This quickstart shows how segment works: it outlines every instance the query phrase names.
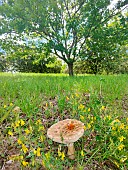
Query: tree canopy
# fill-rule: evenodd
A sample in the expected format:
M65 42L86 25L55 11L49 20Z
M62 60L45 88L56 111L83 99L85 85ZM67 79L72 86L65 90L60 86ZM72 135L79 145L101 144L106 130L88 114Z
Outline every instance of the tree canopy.
M22 40L26 35L32 38L36 37L41 47L41 49L47 51L47 53L52 53L62 60L67 63L69 70L69 75L73 75L73 63L81 58L83 59L98 58L102 59L104 55L109 56L115 55L118 50L117 45L123 43L127 36L127 28L126 17L121 13L126 7L126 1L119 1L113 8L109 8L111 1L109 0L30 0L8 0L0 6L1 14L1 34L6 33L18 35Z

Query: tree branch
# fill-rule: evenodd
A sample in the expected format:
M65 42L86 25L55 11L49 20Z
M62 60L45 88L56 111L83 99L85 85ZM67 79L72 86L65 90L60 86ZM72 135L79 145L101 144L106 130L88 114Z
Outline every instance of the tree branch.
M117 8L113 10L111 15L110 15L105 19L102 21L91 30L90 31L90 32L96 30L98 26L104 23L109 19L110 19L115 16L122 12L126 7L125 8L121 10L114 14L114 13L117 9ZM98 21L97 20L97 22L98 22ZM93 26L92 25L92 27L93 27Z
M100 22L98 25L95 26L94 28L93 27L95 25L91 24L91 26L87 35L85 36L85 38L82 44L81 44L78 54L80 54L80 52L84 44L85 44L86 40L89 36L91 32L96 30L98 26L106 22L108 20L114 16L118 15L121 12L126 8L126 6L123 9L114 14L114 13L117 10L117 8L112 11L112 14L110 15L106 19ZM95 20L95 19L94 19ZM98 22L98 21L97 21ZM92 28L93 28L93 29Z
M62 58L57 52L55 48L53 53L53 50L52 53L58 56L58 57L66 62L66 59L64 55L63 56ZM61 51L61 53L62 53L62 52Z
M64 39L65 47L67 50L67 42L65 38L64 23L64 21L63 12L62 15L61 21L63 26L62 27L62 32Z
M70 49L69 52L69 56L70 56L73 49L74 48L72 47L77 45L78 36L77 38L77 32L75 31L73 31L73 41L70 47L68 48Z
M81 2L77 10L75 11L74 16L77 14L84 4L85 2L85 0Z
M68 2L66 5L66 0L64 0L64 3L69 16L70 19L71 17L71 15L68 8Z

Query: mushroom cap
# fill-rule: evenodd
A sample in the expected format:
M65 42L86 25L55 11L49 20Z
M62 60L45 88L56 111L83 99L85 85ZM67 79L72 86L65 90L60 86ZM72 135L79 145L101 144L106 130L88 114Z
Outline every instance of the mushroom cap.
M84 124L80 121L73 119L67 119L60 121L54 124L49 128L47 132L47 136L54 141L60 143L67 144L74 143L76 141L83 135L84 131Z
M13 112L18 113L20 113L21 110L20 107L16 106L13 110Z

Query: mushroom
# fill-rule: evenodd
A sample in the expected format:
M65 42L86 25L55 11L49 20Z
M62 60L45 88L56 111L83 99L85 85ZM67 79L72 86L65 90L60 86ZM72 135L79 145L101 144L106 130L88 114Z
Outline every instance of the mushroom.
M18 113L20 113L21 110L20 107L16 106L13 110L13 112Z
M68 153L67 153L70 159L74 159L75 158L75 154L74 143L75 142L84 134L84 124L80 121L73 119L67 119L60 121L54 124L49 128L47 132L47 136L54 141L60 143L67 144L68 148Z

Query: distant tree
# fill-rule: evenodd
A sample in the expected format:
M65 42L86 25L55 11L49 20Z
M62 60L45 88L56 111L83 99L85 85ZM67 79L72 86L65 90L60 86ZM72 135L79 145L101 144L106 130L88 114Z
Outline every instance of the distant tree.
M85 45L85 49L88 49L88 52L86 56L85 54L85 50L83 53L83 59L85 59L89 64L90 62L90 66L94 73L95 74L97 74L101 68L107 72L108 73L115 69L116 65L116 63L118 63L122 57L121 49L124 44L127 44L127 40L128 32L127 33L128 26L126 21L126 17L119 14L112 18L109 22L104 25L100 27L92 33L91 37L88 38Z
M34 49L25 46L24 48L22 45L22 48L20 48L16 51L9 53L11 54L6 55L5 61L4 61L2 61L3 65L5 63L3 62L8 63L8 67L7 64L6 64L5 69L9 71L27 72L44 73L60 73L61 71L61 61L58 61L56 57L54 56L47 56L46 58L46 54L42 52L40 53L37 48L32 48ZM52 68L50 68L48 64L52 64ZM55 65L58 64L58 66Z
M115 69L115 73L119 73L126 74L124 73L128 74L128 44L127 44L123 46L121 46L120 55L122 56L119 61L118 63L118 67L117 68L119 69Z
M112 40L111 43L115 41L115 37L118 33L117 29L115 29L115 33L110 29L106 29L106 26L112 18L118 14L120 14L120 20L126 28L126 25L124 21L125 19L121 13L126 7L127 1L119 1L113 9L109 9L108 7L111 1L109 0L63 0L27 0L6 0L0 8L2 18L1 21L1 33L11 33L13 32L21 38L23 35L23 33L29 36L37 37L43 40L39 42L42 44L42 48L46 48L48 53L52 53L65 62L68 66L69 71L69 75L73 76L73 65L75 61L82 57L87 58L94 56L97 56L98 53L95 48L99 47L99 50L104 47L107 43L104 45L105 40L102 41L102 38L99 37L99 33L102 37L106 34ZM116 38L116 42L120 41L123 36L120 31L121 37ZM97 54L93 56L93 52ZM91 38L90 44L89 43L89 39ZM101 57L101 53L99 56ZM108 49L105 50L108 51Z
M62 69L62 62L61 61L56 59L56 57L52 58L54 59L54 63L53 61L50 61L47 65L46 63L47 68L47 72L52 73L60 73Z
M5 55L2 54L4 53L0 53L0 72L2 72L6 71L7 65L8 65L6 59Z
M94 54L85 60L81 61L77 61L74 65L74 69L75 73L85 73L94 74L98 74L107 73L105 74L114 73L128 73L128 45L119 46L119 44L116 44L114 53L110 53L111 51L110 49L109 51L109 46L107 47L108 49L108 53L104 51L102 53L102 48L100 51L102 54L102 56L99 56L98 53L92 53ZM125 43L126 45L126 42Z

